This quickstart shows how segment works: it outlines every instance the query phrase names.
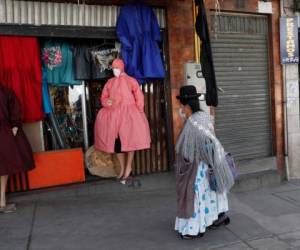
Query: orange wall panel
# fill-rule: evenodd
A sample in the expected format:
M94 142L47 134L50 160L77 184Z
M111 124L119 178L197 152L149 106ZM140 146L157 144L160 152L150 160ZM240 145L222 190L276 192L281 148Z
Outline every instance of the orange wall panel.
M34 189L68 184L82 182L86 181L85 180L84 166L83 159L83 154L82 149L71 149L67 150L51 151L44 152L34 153L34 157L36 168L28 173L29 181L29 188Z

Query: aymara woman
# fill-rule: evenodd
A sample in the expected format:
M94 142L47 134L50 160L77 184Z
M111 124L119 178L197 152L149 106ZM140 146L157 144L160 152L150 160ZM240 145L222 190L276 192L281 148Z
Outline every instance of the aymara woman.
M199 98L200 94L196 93L196 87L187 85L180 88L180 94L177 98L181 104L181 115L185 120L184 126L178 139L176 146L176 162L175 166L176 172L177 210L177 216L175 224L175 230L178 231L183 239L188 239L199 236L203 236L208 227L216 227L222 224L230 223L230 221L226 214L228 210L228 204L227 193L234 184L234 179L231 171L226 161L224 149L215 135L212 121L208 114L200 110ZM216 190L210 186L209 177L210 172L214 174L216 186Z

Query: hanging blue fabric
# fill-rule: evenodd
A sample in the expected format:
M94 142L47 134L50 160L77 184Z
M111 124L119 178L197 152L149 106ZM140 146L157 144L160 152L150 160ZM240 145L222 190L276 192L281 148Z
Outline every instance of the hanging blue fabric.
M152 9L148 6L142 3L133 3L121 7L116 27L117 34L122 46L121 51L122 58L125 63L125 70L127 74L136 78L141 82L150 78L165 78L165 71L158 43L161 42L161 37L160 30L156 16Z
M43 109L45 114L48 114L53 112L52 106L51 104L49 92L47 78L47 69L44 67L42 67L42 89L43 105Z

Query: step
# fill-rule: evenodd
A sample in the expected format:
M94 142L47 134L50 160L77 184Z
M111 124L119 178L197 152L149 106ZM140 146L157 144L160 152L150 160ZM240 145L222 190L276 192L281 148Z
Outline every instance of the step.
M150 192L156 190L173 190L175 193L175 178L174 173L173 171L167 172L138 176L134 178L141 182L141 187L128 187L127 185L123 185L113 179L92 178L95 180L90 182L62 186L30 191L10 194L10 197L19 201L24 200L48 200L67 197L75 197L89 195L105 195L113 197L119 195L120 193L125 194L140 192ZM274 166L274 159L259 159L261 160L250 161L238 163L237 164L239 172L239 177L232 191L233 192L242 192L255 190L261 188L279 185L282 181L280 176Z
M233 192L241 192L250 191L262 188L270 187L279 185L284 181L280 175L277 170L276 157L267 157L263 158L252 160L236 162L239 173L238 181L237 180L233 189Z
M68 185L46 188L37 190L33 190L25 192L19 192L10 194L10 198L17 202L24 201L31 201L48 200L70 198L75 198L81 196L104 196L113 198L113 197L117 198L121 195L124 196L141 192L148 192L160 190L171 190L175 192L175 180L173 172L165 172L161 173L158 173L134 177L134 179L139 181L141 184L141 186L136 186L132 187L127 185L124 185L117 181L113 178L105 179L101 178L95 179L91 182L80 183Z

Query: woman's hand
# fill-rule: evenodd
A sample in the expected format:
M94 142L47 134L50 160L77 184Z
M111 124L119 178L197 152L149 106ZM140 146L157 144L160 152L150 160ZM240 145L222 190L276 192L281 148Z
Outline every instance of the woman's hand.
M13 127L12 130L13 135L16 136L18 131L18 127Z
M112 106L115 100L114 98L110 98L109 100L108 98L107 104L108 106Z

